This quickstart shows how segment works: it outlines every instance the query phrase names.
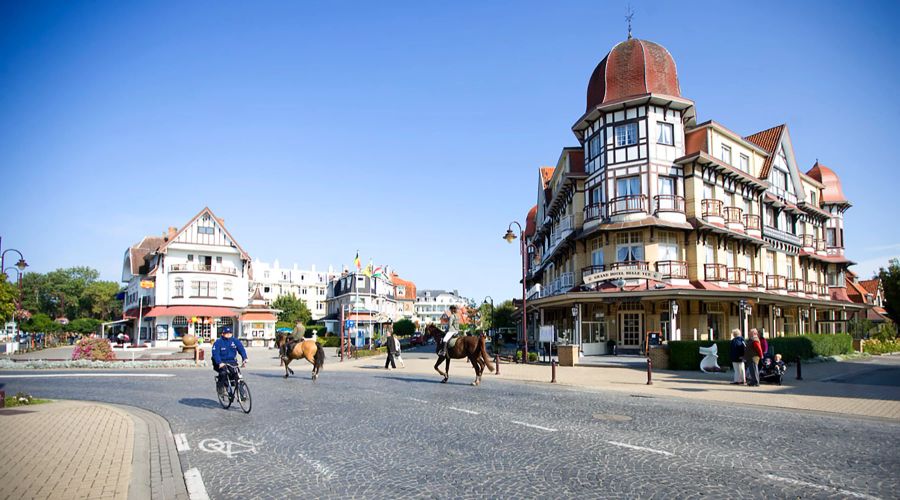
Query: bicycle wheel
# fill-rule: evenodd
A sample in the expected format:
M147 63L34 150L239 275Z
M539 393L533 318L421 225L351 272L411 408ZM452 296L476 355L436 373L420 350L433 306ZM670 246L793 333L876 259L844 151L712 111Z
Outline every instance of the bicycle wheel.
M239 380L237 386L236 391L236 396L240 405L242 409L245 413L250 413L252 405L251 395L249 389L247 385L243 380Z
M228 386L231 384L227 378L224 386L217 383L217 394L220 404L224 409L228 409L233 401L233 397L229 396L230 389Z

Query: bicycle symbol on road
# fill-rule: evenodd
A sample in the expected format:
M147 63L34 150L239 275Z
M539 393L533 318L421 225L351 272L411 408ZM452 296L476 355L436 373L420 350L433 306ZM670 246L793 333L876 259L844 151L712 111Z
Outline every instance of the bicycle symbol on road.
M219 453L223 454L229 458L242 453L250 453L257 454L257 449L254 443L241 442L225 441L213 438L202 440L199 444L199 448L204 451L210 453Z

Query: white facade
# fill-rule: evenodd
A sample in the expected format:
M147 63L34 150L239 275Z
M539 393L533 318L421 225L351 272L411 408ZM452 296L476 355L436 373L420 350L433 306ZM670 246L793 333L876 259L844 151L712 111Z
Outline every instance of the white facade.
M350 334L355 337L358 332L366 339L378 339L394 322L403 317L401 308L395 296L395 288L393 282L386 276L367 276L357 273L348 273L338 276L329 282L327 300L328 317L325 321L328 332L338 334L341 328L340 319L353 321Z
M459 295L458 291L432 290L418 290L415 305L415 319L419 324L419 328L422 329L429 324L440 325L442 321L442 317L448 313L451 305L455 305L461 310L469 304L469 300Z
M183 335L190 333L209 340L216 338L223 329L230 328L237 336L241 336L239 321L240 314L248 306L249 274L249 258L210 210L206 208L180 230L172 228L162 237L147 237L125 252L122 281L126 283L126 295L123 303L124 317L134 320L133 332L137 332L137 323L140 322L140 333L132 336L136 343L165 343L180 340Z
M305 302L311 313L313 319L320 319L328 314L327 300L328 283L339 275L330 265L327 271L318 271L314 265L308 270L298 268L297 263L291 268L281 268L278 259L272 265L256 260L251 264L253 280L249 283L252 291L258 287L264 299L270 304L280 296L289 294Z

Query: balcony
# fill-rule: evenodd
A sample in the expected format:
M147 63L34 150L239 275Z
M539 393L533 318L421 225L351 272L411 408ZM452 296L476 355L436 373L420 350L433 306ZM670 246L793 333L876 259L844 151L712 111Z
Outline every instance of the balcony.
M204 273L225 274L234 276L238 276L237 268L216 265L194 264L173 264L169 266L169 272L195 272Z
M674 212L683 214L685 210L684 206L685 202L684 198L680 196L670 195L654 195L655 213L664 212Z
M804 292L804 285L802 280L794 278L786 279L786 285L787 291L792 292Z
M569 291L574 285L574 273L570 272L559 275L558 284L557 288L560 293Z
M726 271L727 276L727 280L729 284L745 284L747 281L747 270L743 268L737 267L729 267Z
M805 285L805 293L811 295L816 295L818 292L818 284L814 282L806 282Z
M615 262L610 265L610 270L634 270L649 271L649 263L645 261L623 261L621 262Z
M723 218L723 202L719 200L713 199L702 199L701 202L702 217L706 218L711 217L716 217Z
M765 283L764 276L763 272L757 271L749 271L747 274L747 282L749 286L754 287L763 287Z
M826 244L825 240L817 238L814 242L814 247L817 252L825 252L826 250Z
M631 195L614 198L608 203L608 211L610 217L620 215L636 213L647 213L647 196L640 194L642 195Z
M587 276L597 273L605 271L605 265L593 265L591 266L587 266L582 268L582 280Z
M810 234L804 234L801 238L801 246L806 249L815 250L815 243L816 239L814 235Z
M599 220L603 218L603 205L600 203L596 203L585 206L584 211L584 221L587 222L595 220Z
M818 287L818 295L823 298L828 298L831 296L830 295L827 284L819 284Z
M663 275L664 278L671 279L687 279L687 261L667 260L665 261L659 261L655 263L656 271Z
M744 214L742 218L746 230L750 230L761 231L761 226L760 217L757 215L748 214Z
M726 277L726 266L723 264L704 264L704 279L707 281L725 281Z
M736 207L724 207L724 215L726 224L735 224L743 226L743 209Z
M787 285L786 284L787 280L785 276L777 275L766 275L766 290L785 290Z
M772 226L766 225L764 233L768 236L797 246L801 245L801 238L796 235L779 229Z

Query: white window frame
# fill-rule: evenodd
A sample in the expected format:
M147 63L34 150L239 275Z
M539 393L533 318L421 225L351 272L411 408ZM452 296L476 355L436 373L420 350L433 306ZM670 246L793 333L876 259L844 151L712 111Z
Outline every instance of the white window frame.
M614 126L615 142L616 147L621 147L635 145L638 141L638 136L637 123L627 123L625 124Z
M721 155L720 159L727 164L731 165L732 155L732 151L730 146L723 144L721 146Z
M657 122L658 128L659 126L659 131L657 143L663 145L667 145L671 146L674 145L674 125L669 123L663 122Z

